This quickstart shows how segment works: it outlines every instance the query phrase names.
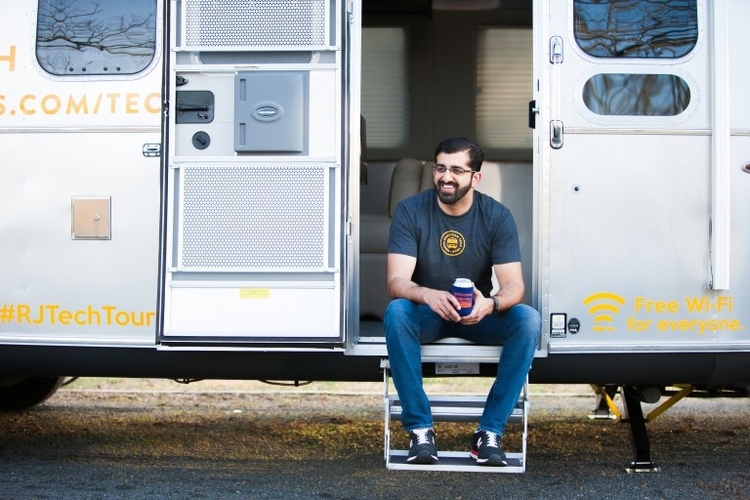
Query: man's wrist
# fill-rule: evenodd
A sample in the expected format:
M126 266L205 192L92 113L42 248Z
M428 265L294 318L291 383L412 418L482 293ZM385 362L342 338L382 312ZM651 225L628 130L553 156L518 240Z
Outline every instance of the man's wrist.
M499 301L496 296L492 296L490 297L493 302L493 308L492 312L494 313L499 311Z

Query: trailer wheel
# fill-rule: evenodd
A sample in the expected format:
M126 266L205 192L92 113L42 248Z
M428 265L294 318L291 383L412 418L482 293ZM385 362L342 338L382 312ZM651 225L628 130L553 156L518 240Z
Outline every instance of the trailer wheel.
M29 409L43 402L53 395L62 384L65 379L61 377L27 377L23 378L0 378L0 411L21 411Z

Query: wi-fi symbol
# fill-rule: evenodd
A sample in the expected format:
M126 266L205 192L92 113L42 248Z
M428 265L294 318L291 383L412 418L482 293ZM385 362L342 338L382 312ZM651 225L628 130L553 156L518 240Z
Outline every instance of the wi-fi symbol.
M600 292L588 296L583 301L584 305L588 306L588 312L593 318L594 323L593 328L594 332L614 331L616 329L612 325L614 319L614 315L618 314L621 306L625 304L625 299L619 295L609 292Z

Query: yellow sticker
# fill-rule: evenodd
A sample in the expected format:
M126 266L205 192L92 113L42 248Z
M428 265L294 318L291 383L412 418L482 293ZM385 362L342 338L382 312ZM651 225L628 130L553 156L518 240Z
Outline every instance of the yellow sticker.
M240 291L240 299L270 299L271 289L267 288L241 288Z

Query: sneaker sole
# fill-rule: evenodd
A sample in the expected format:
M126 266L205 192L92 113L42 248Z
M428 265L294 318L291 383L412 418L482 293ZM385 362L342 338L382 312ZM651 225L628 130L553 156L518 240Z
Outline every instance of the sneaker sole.
M470 453L470 458L475 461L478 465L499 466L507 466L508 464L504 458L499 455L495 454L486 459L479 459L478 454L472 450Z
M439 460L437 456L433 455L426 451L421 451L418 455L411 457L407 457L407 463L414 464L433 464L438 462Z
M509 465L502 457L498 455L493 455L486 459L476 459L476 463L479 465L488 466L498 466L500 467Z

